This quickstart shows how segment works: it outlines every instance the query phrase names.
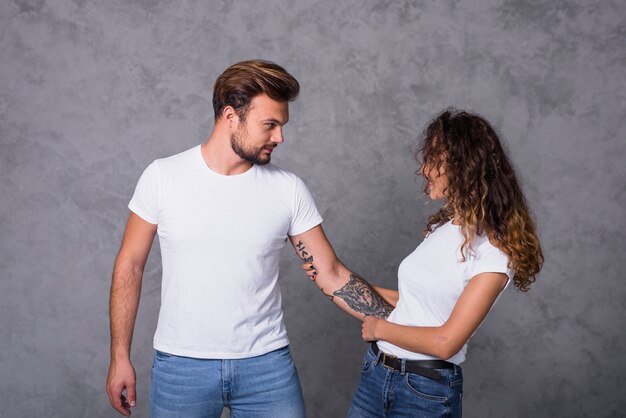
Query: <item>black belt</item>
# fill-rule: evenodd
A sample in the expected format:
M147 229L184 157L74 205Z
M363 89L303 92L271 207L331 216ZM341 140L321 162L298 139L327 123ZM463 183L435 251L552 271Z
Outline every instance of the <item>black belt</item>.
M404 360L404 371L406 372L418 374L422 376L437 380L441 377L439 372L435 369L455 369L455 364L442 360L406 360L381 352L380 361L384 367L400 371L402 370L402 363ZM378 355L379 349L376 343L372 341L371 346L375 355Z

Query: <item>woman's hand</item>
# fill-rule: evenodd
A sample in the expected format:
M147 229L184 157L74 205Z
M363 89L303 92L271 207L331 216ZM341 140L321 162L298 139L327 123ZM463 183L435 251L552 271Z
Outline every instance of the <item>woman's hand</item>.
M380 326L387 321L386 320L372 316L365 316L365 317L362 323L362 337L365 342L377 341L381 338L379 336L380 332Z
M301 267L309 278L314 281L315 280L318 273L316 269L314 267L312 263L305 263L301 265Z

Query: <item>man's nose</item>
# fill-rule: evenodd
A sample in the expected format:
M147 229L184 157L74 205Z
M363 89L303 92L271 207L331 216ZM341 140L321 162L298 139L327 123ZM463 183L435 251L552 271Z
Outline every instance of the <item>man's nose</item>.
M272 133L271 140L272 141L276 143L280 144L284 142L284 138L283 134L282 127L276 127Z

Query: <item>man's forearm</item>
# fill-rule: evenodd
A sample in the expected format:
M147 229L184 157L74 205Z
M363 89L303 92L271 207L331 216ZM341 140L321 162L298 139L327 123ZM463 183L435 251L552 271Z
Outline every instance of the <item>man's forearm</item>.
M397 305L399 298L399 294L398 290L396 290L385 288L378 286L372 286L376 292L382 296L387 302L395 308Z
M301 241L294 244L298 254L305 263L313 263L318 273L315 279L315 283L328 298L343 310L361 321L366 316L375 316L381 318L386 318L394 308L383 297L378 294L370 284L357 274L352 272L337 260L332 263L321 263L316 267L315 255L310 252Z
M370 284L358 275L351 272L348 281L340 288L332 293L333 298L340 298L352 311L362 314L357 318L361 319L365 316L374 316L380 318L387 318L394 308L380 295L374 289ZM335 279L336 281L341 282L341 279Z
M140 297L142 277L143 273L142 269L133 268L122 263L116 263L113 275L110 297L110 321L111 343L111 359L129 359L133 333Z

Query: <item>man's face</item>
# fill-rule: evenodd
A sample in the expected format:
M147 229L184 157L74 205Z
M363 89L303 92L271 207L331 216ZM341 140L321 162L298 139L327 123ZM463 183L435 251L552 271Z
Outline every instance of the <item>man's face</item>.
M234 152L241 158L253 164L263 165L270 162L272 152L276 146L284 141L282 128L289 120L288 103L276 101L263 94L253 98L245 118L244 122L239 121L237 129L231 136L231 145Z

